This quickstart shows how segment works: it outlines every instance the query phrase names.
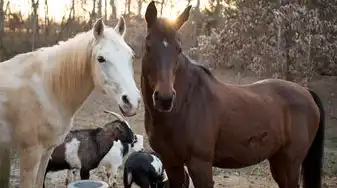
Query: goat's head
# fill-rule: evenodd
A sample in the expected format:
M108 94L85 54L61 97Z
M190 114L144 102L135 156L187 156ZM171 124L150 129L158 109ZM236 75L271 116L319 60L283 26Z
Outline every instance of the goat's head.
M115 141L119 140L123 142L128 143L130 144L134 142L134 138L135 136L132 130L127 121L123 119L123 117L119 114L118 113L106 110L103 111L106 113L108 113L116 117L117 119L117 120L110 122L104 125L103 129L109 134L112 136L115 136Z
M134 141L131 145L131 151L133 152L138 151L142 151L144 148L143 143L144 145L144 141L143 141L144 139L142 135L137 134L136 133L134 137Z

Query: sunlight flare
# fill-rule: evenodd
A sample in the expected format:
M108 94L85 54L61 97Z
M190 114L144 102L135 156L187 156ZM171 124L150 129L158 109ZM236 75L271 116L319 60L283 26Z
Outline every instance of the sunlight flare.
M173 22L175 21L177 16L175 15L169 15L165 17L170 21Z

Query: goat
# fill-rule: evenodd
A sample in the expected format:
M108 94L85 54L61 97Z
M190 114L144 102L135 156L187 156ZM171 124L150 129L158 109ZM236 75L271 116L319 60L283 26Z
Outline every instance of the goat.
M137 185L141 188L160 188L169 187L169 183L167 175L162 163L158 156L154 153L150 153L142 151L137 151L139 152L134 152L129 156L125 162L124 166L123 179L124 188L131 188L133 183ZM185 171L185 180L189 188L194 188L192 181L189 175L186 167L184 165ZM189 177L189 179L186 178Z
M45 177L48 172L68 169L74 171L68 171L68 173L66 181L66 185L72 181L72 175L75 175L77 177L79 170L81 179L89 179L90 174L90 170L96 168L105 155L109 152L115 141L120 140L125 143L132 143L134 139L134 134L132 130L126 121L117 113L105 110L104 112L114 115L117 119L117 120L108 123L101 127L94 129L88 129L72 130L66 137L63 143L55 148L52 154L48 164L47 169L45 173Z
M117 176L119 167L121 166L123 162L123 158L130 153L143 150L143 136L138 134L135 134L135 139L133 143L132 144L128 144L120 141L120 140L114 142L114 145L101 161L99 164L97 169L98 169L102 168L104 173L103 176L103 180L108 183L111 187L116 187L117 185Z

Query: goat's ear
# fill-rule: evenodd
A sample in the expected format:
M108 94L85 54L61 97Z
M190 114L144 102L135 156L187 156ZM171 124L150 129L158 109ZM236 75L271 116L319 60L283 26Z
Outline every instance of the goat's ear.
M125 21L122 15L119 20L114 29L116 29L114 30L124 38L126 31L126 26Z
M157 18L157 10L155 4L155 2L153 1L151 1L148 6L146 10L145 17L145 19L147 23L147 28L150 28L155 22Z
M179 30L182 25L188 20L190 12L191 7L193 6L189 5L183 12L183 13L178 16L175 22L175 29L178 30Z
M95 23L93 27L93 33L96 40L101 39L103 37L104 29L105 26L104 25L102 18L99 18Z

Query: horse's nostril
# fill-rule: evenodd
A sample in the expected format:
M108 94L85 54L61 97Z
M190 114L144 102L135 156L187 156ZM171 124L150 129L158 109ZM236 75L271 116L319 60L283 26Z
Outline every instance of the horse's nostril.
M130 105L130 103L129 99L127 95L123 95L122 98L123 103L128 104L126 105Z

